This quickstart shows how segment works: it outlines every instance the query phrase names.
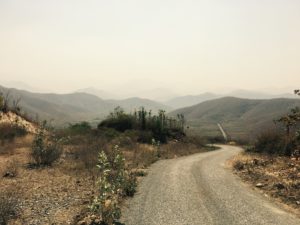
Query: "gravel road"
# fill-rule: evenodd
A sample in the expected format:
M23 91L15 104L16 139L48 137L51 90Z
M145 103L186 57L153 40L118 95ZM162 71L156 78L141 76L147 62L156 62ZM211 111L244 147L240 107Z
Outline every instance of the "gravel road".
M242 224L253 225L300 225L300 220L288 213L282 210L275 204L271 202L265 197L243 184L230 170L225 168L225 163L227 159L242 151L240 148L231 146L221 146L221 150L212 152L202 153L180 158L169 160L163 160L156 163L151 167L148 176L144 178L140 185L139 190L135 197L127 202L124 208L122 222L126 225L230 225L238 225Z

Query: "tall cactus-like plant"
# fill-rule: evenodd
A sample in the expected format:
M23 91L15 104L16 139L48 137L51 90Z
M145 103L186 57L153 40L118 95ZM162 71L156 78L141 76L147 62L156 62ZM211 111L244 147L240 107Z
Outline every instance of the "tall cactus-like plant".
M146 128L147 114L148 114L144 107L143 108L142 106L138 112L138 118L141 131L142 130L146 130Z

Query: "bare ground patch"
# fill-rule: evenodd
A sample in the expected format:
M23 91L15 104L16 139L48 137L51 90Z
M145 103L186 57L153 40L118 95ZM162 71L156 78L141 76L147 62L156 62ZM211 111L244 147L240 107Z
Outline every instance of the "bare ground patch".
M300 217L300 161L287 157L274 156L270 155L264 155L252 153L242 153L232 159L229 163L233 169L236 174L249 184L255 188L259 190L266 195L277 200L277 202L283 203L284 208L292 211Z

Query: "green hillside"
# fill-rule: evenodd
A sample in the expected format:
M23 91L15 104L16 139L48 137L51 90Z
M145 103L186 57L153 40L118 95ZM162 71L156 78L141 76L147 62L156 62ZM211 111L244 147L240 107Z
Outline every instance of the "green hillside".
M187 124L190 126L190 130L193 132L201 133L208 136L220 135L217 125L217 123L221 123L228 134L233 138L251 138L256 136L258 132L274 126L273 120L288 112L292 108L296 106L300 106L300 99L281 99L259 100L242 99L231 97L227 97L219 99L204 102L194 106L180 109L172 112L169 114L174 116L177 114L184 114L187 120Z

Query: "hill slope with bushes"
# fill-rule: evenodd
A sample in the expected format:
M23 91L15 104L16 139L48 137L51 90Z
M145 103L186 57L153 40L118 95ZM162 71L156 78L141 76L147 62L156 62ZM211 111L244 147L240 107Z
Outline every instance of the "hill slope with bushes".
M111 101L113 100L104 100L94 95L83 93L59 94L46 94L36 93L0 86L0 92L5 93L9 93L12 99L21 99L20 106L24 112L34 118L38 115L39 120L53 120L53 125L62 125L74 122L83 121L85 120L90 121L97 120L95 123L104 118L117 106L121 106L126 111L130 112L134 109L138 109L142 106L146 107L149 110L157 111L159 109L170 110L170 107L164 105L150 100L138 98Z
M257 131L275 126L273 120L285 114L290 111L290 109L300 106L300 99L285 99L283 98L279 99L257 100L243 99L231 97L226 97L219 99L204 102L194 106L180 109L172 112L169 114L172 115L183 114L192 130L198 132L202 132L206 135L219 135L217 123L221 123L229 135L234 138L251 138L257 136ZM204 128L209 128L209 132Z

